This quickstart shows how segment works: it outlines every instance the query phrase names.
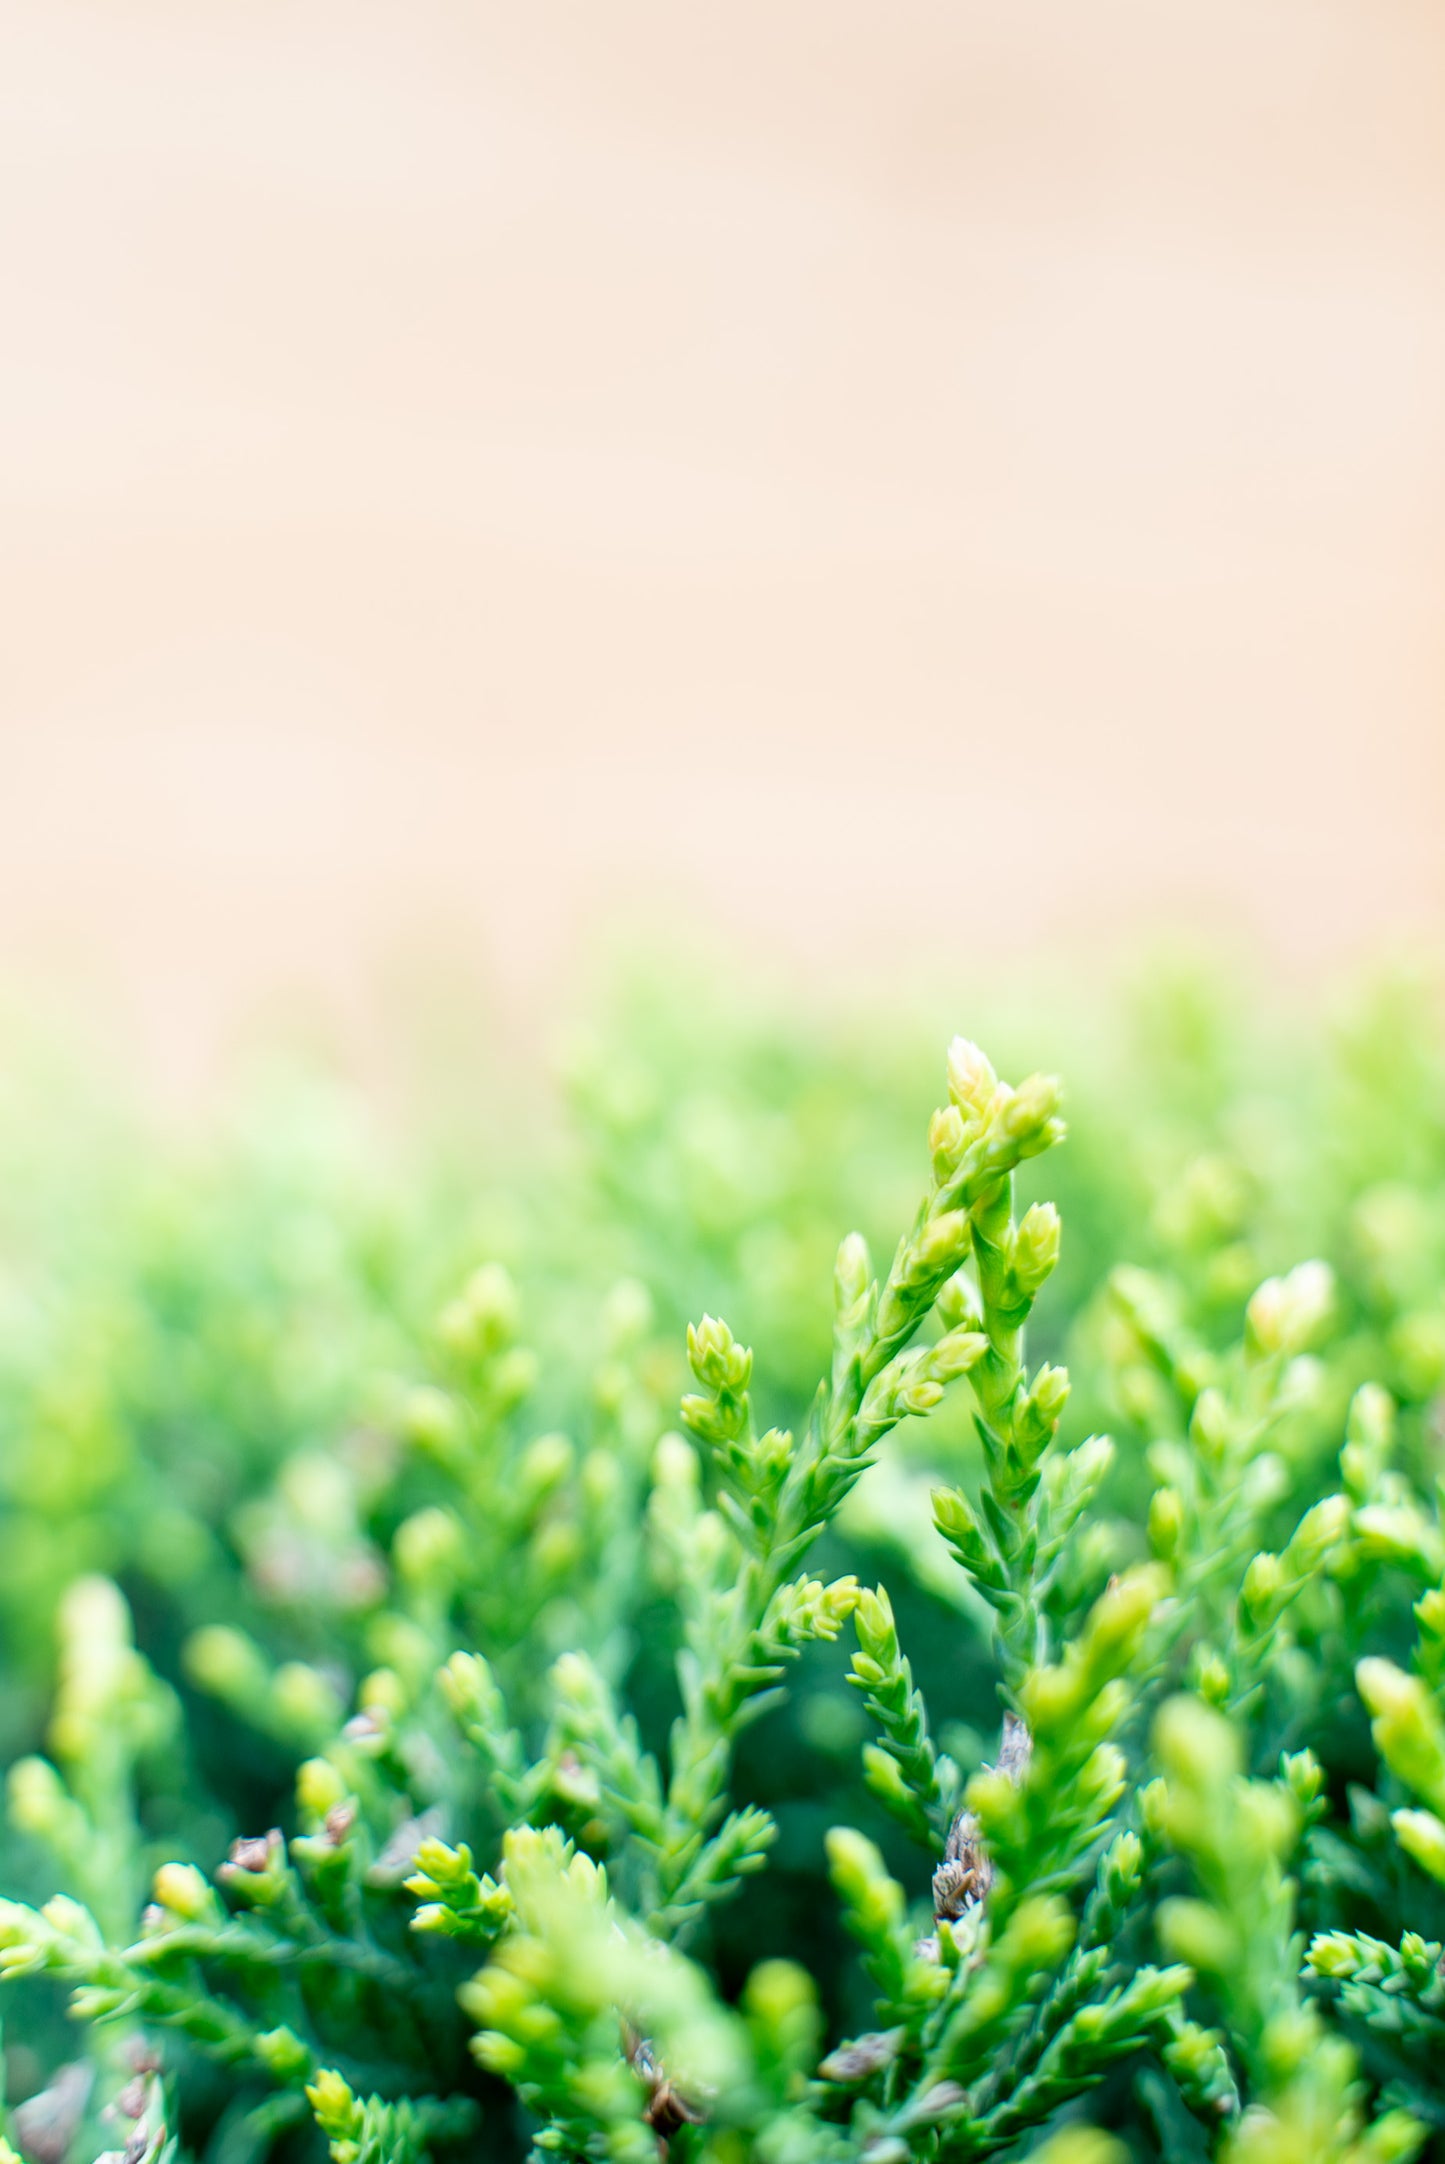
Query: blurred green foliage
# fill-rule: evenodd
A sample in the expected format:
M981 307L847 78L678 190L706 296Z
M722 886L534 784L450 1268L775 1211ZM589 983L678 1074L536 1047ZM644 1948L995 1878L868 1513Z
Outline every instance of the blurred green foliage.
M328 2143L339 2164L470 2146L577 2154L977 2156L1048 2135L1060 2158L1115 2153L1073 2123L1079 2100L1138 2157L1391 2158L1445 2127L1445 1534L1445 1032L1430 984L1403 973L1371 984L1329 1023L1249 1008L1201 972L1163 970L1085 1015L1063 998L967 1019L1005 1073L1064 1072L1068 1144L1031 1143L954 1207L948 1170L994 1101L960 1069L939 1126L937 995L849 1012L772 1000L696 968L629 978L566 1059L556 1115L526 1135L382 1133L343 1090L293 1077L210 1125L168 1131L88 1090L64 1062L16 1057L0 1112L0 1742L12 1767L0 1965L30 1980L6 2013L12 2137L34 2162L183 2150L225 2164ZM1026 1769L1002 1769L999 1692L1033 1744ZM947 1838L958 1851L955 1914L927 1887ZM929 1166L935 1199L886 1271ZM68 1983L90 2028L79 2045L50 1978Z

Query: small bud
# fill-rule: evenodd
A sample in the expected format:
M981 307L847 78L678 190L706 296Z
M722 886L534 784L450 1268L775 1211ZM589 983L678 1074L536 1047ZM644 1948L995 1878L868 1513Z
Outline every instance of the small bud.
M862 1834L850 1827L834 1827L826 1834L825 1843L831 1881L849 1913L850 1926L865 1944L885 1942L902 1921L905 1908L903 1889L889 1876L878 1848Z
M1053 1203L1037 1203L1030 1207L1016 1228L1012 1242L1011 1263L1021 1294L1031 1302L1056 1266L1061 1244L1061 1219Z
M1433 1812L1420 1809L1401 1809L1392 1813L1391 1823L1401 1846L1436 1880L1445 1883L1445 1825Z
M991 1063L976 1044L960 1035L951 1041L947 1057L947 1079L951 1102L964 1114L979 1120L988 1113L997 1091L997 1078Z
M502 1352L515 1336L518 1320L518 1301L510 1275L500 1264L489 1264L476 1271L456 1298L444 1309L436 1328L443 1345L457 1358L469 1362L483 1361Z
M1070 1392L1070 1380L1066 1369L1046 1364L1039 1369L1017 1414L1016 1430L1021 1445L1033 1460L1052 1438L1066 1406Z
M455 1400L447 1393L433 1386L421 1385L409 1391L401 1410L400 1425L403 1436L414 1448L444 1464L454 1456L461 1434L461 1416Z
M1300 1819L1299 1807L1294 1794L1276 1784L1249 1780L1240 1786L1236 1799L1235 1824L1242 1854L1258 1863L1283 1861L1298 1838Z
M1060 1085L1055 1077L1034 1074L1022 1083L1003 1108L1000 1122L1024 1159L1040 1154L1062 1139L1065 1132L1064 1121L1059 1117Z
M1316 1934L1310 1945L1307 1955L1308 1966L1313 1973L1337 1981L1349 1980L1358 1974L1361 1963L1357 1942L1345 1931Z
M1190 1437L1202 1457L1211 1464L1218 1464L1225 1458L1233 1440L1233 1423L1226 1400L1216 1387L1208 1387L1200 1393L1195 1403L1190 1423Z
M1280 1771L1302 1816L1307 1819L1313 1816L1323 1790L1324 1780L1323 1769L1313 1752L1307 1748L1298 1752L1282 1755Z
M1209 1706L1221 1710L1226 1707L1231 1693L1231 1675L1226 1662L1215 1648L1201 1642L1193 1648L1189 1664L1189 1679L1194 1690Z
M1344 1496L1336 1494L1323 1498L1307 1511L1290 1539L1283 1559L1289 1576L1299 1579L1311 1577L1348 1533L1351 1514L1349 1505Z
M550 1584L566 1579L580 1567L584 1551L582 1534L577 1526L560 1520L552 1520L539 1527L530 1544L529 1553L539 1581Z
M383 1715L391 1722L405 1714L407 1704L406 1690L401 1678L395 1671L387 1667L379 1667L363 1678L358 1691L358 1703L364 1712Z
M1393 1771L1437 1810L1445 1810L1445 1730L1432 1696L1421 1677L1408 1675L1381 1657L1363 1659L1356 1668L1357 1688L1371 1714L1375 1744Z
M1230 1923L1206 1902L1191 1898L1177 1897L1164 1900L1157 1911L1158 1936L1168 1951L1193 1969L1217 1975L1228 1975L1237 1965L1239 1954L1237 1935Z
M1268 1552L1259 1552L1252 1558L1245 1572L1241 1594L1241 1606L1256 1624L1271 1621L1284 1591L1285 1576L1280 1557Z
M860 1233L849 1233L840 1245L835 1264L835 1307L839 1316L849 1316L866 1296L871 1280L871 1262L866 1241Z
M1383 2112L1373 2119L1359 2147L1368 2164L1411 2164L1421 2154L1425 2132L1419 2120L1404 2108L1393 2108Z
M393 1542L393 1557L401 1577L415 1587L433 1586L444 1592L461 1565L466 1544L461 1526L450 1512L438 1507L427 1507L406 1518L397 1529Z
M950 1210L931 1218L924 1226L913 1243L906 1268L908 1280L915 1283L944 1271L953 1272L967 1256L971 1239L971 1223L966 1211Z
M1445 1641L1445 1589L1434 1587L1427 1591L1415 1605L1415 1614L1419 1623L1422 1640Z
M1140 1564L1113 1580L1096 1602L1086 1624L1086 1642L1090 1657L1096 1660L1105 1655L1121 1653L1136 1642L1150 1620L1167 1587L1167 1578L1157 1565Z
M1102 1867L1102 1883L1106 1897L1113 1909L1122 1909L1132 1897L1142 1878L1144 1857L1143 1846L1137 1834L1127 1830L1117 1836L1104 1856Z
M214 1893L202 1873L193 1865L171 1862L161 1866L155 1873L152 1888L155 1901L164 1911L187 1922L201 1923L216 1920L219 1912Z
M915 1379L901 1391L896 1402L896 1409L900 1417L920 1417L932 1410L940 1403L944 1395L944 1384L925 1376Z
M956 1169L968 1145L969 1131L967 1123L957 1104L951 1103L933 1114L929 1129L928 1141L933 1174L937 1183L944 1184Z
M964 1494L959 1489L935 1489L931 1497L936 1528L967 1571L982 1583L998 1587L1006 1583L1000 1564L973 1508Z
M361 2108L349 2086L341 2075L331 2070L321 2070L305 2092L312 2105L319 2126L330 2139L344 2139L355 2134L360 2125Z
M1334 1297L1334 1277L1327 1263L1316 1260L1299 1264L1285 1277L1266 1280L1251 1298L1246 1315L1247 1340L1261 1356L1290 1355L1302 1353L1329 1313Z
M876 1591L865 1587L859 1590L854 1610L854 1623L860 1645L865 1654L883 1667L891 1667L899 1657L899 1646L894 1616L886 1589L880 1586Z
M1144 1785L1139 1794L1141 1822L1151 1842L1157 1845L1167 1837L1167 1820L1169 1801L1167 1783L1161 1778L1157 1777Z
M813 1980L806 1969L792 1960L773 1958L759 1963L749 1974L743 1992L743 2007L750 2024L767 2037L772 2045L788 2054L794 2042L814 2039L821 2026Z
M964 1330L975 1331L982 1327L984 1319L982 1301L977 1287L967 1274L960 1270L945 1281L936 1298L935 1310L947 1331Z
M1354 1526L1361 1553L1368 1557L1422 1565L1431 1577L1438 1577L1445 1568L1445 1546L1435 1521L1428 1519L1415 1504L1407 1501L1398 1504L1368 1503L1355 1511Z
M308 2069L312 2063L310 2050L290 2028L282 2026L259 2034L253 2039L253 2049L262 2066L282 2081L294 2081Z
M531 1507L558 1491L572 1476L576 1458L575 1449L569 1438L562 1433L550 1432L534 1438L522 1452L516 1475L517 1492L526 1507Z
M540 1371L537 1355L530 1348L517 1346L510 1349L497 1360L491 1372L493 1399L500 1411L509 1411L520 1405L535 1389Z
M1045 1475L1051 1498L1064 1500L1072 1516L1085 1509L1111 1470L1115 1459L1115 1446L1107 1435L1091 1435L1060 1459L1054 1460Z
M277 1670L272 1682L271 1699L276 1722L289 1736L303 1745L316 1742L334 1734L342 1714L342 1703L332 1683L315 1668L304 1662L287 1662Z
M751 1377L752 1355L750 1350L737 1344L727 1323L705 1314L700 1323L688 1326L687 1339L689 1363L698 1382L708 1389L738 1394L747 1389Z
M9 1817L16 1828L45 1838L57 1831L63 1822L75 1809L55 1768L37 1755L18 1760L10 1769L6 1780Z
M610 1450L600 1447L588 1451L580 1467L580 1490L591 1513L598 1514L606 1512L622 1495L625 1477L621 1463Z
M1183 1535L1185 1518L1183 1500L1177 1488L1166 1486L1157 1489L1151 1499L1148 1514L1148 1528L1150 1543L1156 1555L1164 1559L1171 1559L1178 1551Z
M928 1371L935 1381L946 1384L969 1372L988 1353L989 1341L985 1334L975 1330L961 1329L952 1331L939 1340L928 1354Z
M195 1631L185 1642L182 1658L187 1676L203 1691L234 1706L256 1705L264 1699L270 1681L267 1660L256 1643L239 1630L214 1624Z
M453 1847L432 1836L418 1842L416 1857L417 1868L437 1887L454 1887L462 1885L473 1873L473 1860L471 1850L463 1843Z
M1228 1721L1193 1698L1176 1695L1162 1707L1154 1725L1155 1752L1169 1780L1191 1790L1210 1794L1241 1770L1241 1745L1236 1731Z
M1390 1393L1377 1383L1365 1383L1354 1395L1347 1418L1347 1440L1341 1455L1341 1470L1348 1492L1357 1501L1362 1501L1372 1492L1393 1454L1397 1410Z
M1066 1902L1054 1894L1029 1897L1018 1906L1007 1928L1007 1939L1020 1967L1033 1971L1051 1971L1072 1945L1075 1934L1075 1922Z
M303 1762L297 1771L296 1788L298 1807L305 1817L318 1821L324 1820L328 1812L343 1802L347 1795L347 1785L339 1772L327 1759L315 1757Z

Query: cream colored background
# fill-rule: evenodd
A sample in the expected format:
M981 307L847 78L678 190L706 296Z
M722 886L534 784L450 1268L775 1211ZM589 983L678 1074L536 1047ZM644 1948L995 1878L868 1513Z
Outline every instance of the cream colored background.
M277 996L362 1017L384 959L446 948L534 1002L607 910L697 911L810 966L885 955L919 928L960 952L1064 938L1093 951L1179 918L1245 941L1298 974L1445 913L1439 826L1445 806L1445 12L1427 0L492 0L283 5L280 0L7 0L0 22L4 331L1 354L0 972L103 997L169 1059L202 1062Z

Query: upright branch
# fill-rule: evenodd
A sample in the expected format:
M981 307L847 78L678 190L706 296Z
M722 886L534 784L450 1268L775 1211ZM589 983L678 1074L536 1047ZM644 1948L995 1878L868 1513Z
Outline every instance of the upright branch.
M984 1338L984 1353L970 1369L985 1473L976 1504L957 1488L940 1490L934 1496L936 1526L996 1615L1004 1700L1014 1708L1024 1675L1051 1655L1046 1601L1067 1535L1094 1495L1112 1460L1111 1444L1096 1436L1062 1457L1053 1449L1070 1388L1066 1370L1047 1364L1030 1373L1025 1365L1025 1324L1059 1257L1060 1220L1052 1203L1035 1204L1017 1220L1010 1166L979 1192L969 1219L973 1273L955 1275L939 1304L948 1316L972 1321ZM949 1060L950 1106L934 1118L935 1149L946 1160L978 1130L1015 1116L1018 1103L1041 1086L1027 1083L1017 1095L999 1080L978 1048L956 1041ZM1036 1145L1043 1149L1061 1137L1062 1125L1051 1113Z
M749 1390L753 1356L710 1316L688 1333L689 1360L700 1391L683 1402L684 1425L710 1453L719 1485L719 1507L736 1543L735 1553L719 1555L716 1580L690 1613L680 1671L684 1712L674 1728L656 1921L674 1928L686 1920L684 1896L695 1897L709 1877L706 1839L722 1808L734 1737L765 1705L783 1659L808 1637L834 1636L860 1597L851 1579L827 1588L795 1573L866 1468L878 1443L902 1418L929 1413L952 1380L986 1371L980 1399L990 1438L1050 1434L1063 1400L1046 1370L1033 1397L1021 1404L1017 1357L1023 1313L1057 1252L1057 1219L1051 1211L1032 1211L1000 1262L1014 1170L1062 1137L1057 1084L1036 1076L1015 1091L999 1083L978 1049L960 1038L949 1053L949 1103L931 1122L931 1179L882 1283L873 1277L866 1244L857 1233L844 1240L836 1263L833 1355L829 1375L819 1386L801 1442L782 1429L756 1430ZM958 1273L977 1250L991 1291L982 1307L962 1291ZM936 1309L942 1329L930 1343L914 1343Z

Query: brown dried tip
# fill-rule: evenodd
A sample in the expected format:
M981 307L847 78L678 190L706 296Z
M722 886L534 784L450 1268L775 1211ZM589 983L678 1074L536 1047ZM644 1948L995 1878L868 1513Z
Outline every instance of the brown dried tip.
M137 2073L118 2094L109 2110L116 2116L134 2121L139 2119L145 2112L148 2092L148 2080L146 2075Z
M958 2082L944 2079L934 2085L912 2110L911 2115L915 2121L933 2121L947 2116L966 2102L966 2091Z
M123 2164L140 2164L140 2160L154 2149L158 2150L164 2144L166 2133L165 2122L159 2121L152 2129L143 2119L135 2127L123 2151Z
M1032 1755L1033 1743L1031 1733L1023 1720L1011 1711L1006 1711L1003 1718L1001 1745L996 1770L1006 1775L1016 1786L1020 1784L1027 1770Z
M868 2032L838 2047L819 2064L818 2072L824 2079L842 2084L859 2083L887 2066L896 2055L903 2033L900 2028L884 2032Z
M932 1884L936 1920L954 1922L988 1897L995 1875L983 1846L980 1826L974 1814L964 1809L955 1818L946 1841L944 1860L935 1872ZM1032 1753L1032 1738L1026 1724L1011 1711L1004 1714L1001 1744L995 1768L1017 1786L1022 1781Z
M93 2068L82 2060L61 2065L47 2087L15 2107L10 2116L17 2143L30 2164L61 2164L78 2132L85 2113L93 2081Z
M646 2123L665 2141L684 2125L697 2125L703 2122L704 2114L679 2094L665 2077L659 2083L643 2113Z
M659 2153L665 2156L667 2140L683 2126L701 2124L706 2114L675 2090L656 2057L653 2046L624 2020L622 2025L625 2056L647 2089L648 2098L643 2111L644 2122L659 2136Z
M357 1804L355 1798L347 1798L327 1812L324 1822L324 1831L327 1839L335 1847L341 1847L355 1823L357 1816Z
M256 1875L264 1873L269 1867L274 1857L283 1847L283 1837L280 1829L272 1828L264 1835L238 1838L229 1848L227 1861L221 1866L219 1876L232 1877L241 1872Z
M992 1887L993 1871L981 1843L978 1822L972 1813L962 1813L955 1820L948 1836L944 1861L935 1871L932 1882L934 1913L938 1921L956 1921L985 1898Z

